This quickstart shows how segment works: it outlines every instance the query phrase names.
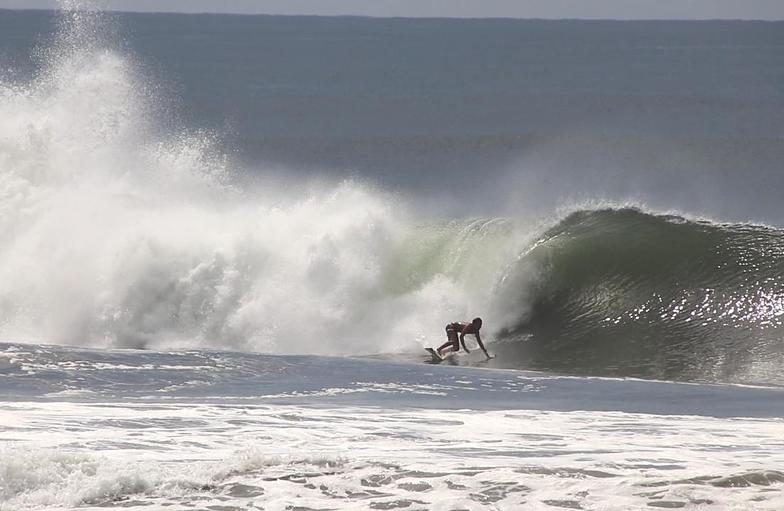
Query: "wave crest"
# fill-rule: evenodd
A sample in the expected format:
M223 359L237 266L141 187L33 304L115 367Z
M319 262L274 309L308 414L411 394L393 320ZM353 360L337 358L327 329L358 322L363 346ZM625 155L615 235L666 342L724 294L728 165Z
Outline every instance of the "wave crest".
M505 332L506 339L526 340L518 343L503 343L506 356L524 366L603 374L629 374L661 378L700 378L726 380L777 380L775 368L782 360L784 345L780 340L784 305L784 232L769 227L744 224L718 224L670 215L655 215L631 208L576 211L547 231L517 262L502 291L507 298L527 304L526 309Z

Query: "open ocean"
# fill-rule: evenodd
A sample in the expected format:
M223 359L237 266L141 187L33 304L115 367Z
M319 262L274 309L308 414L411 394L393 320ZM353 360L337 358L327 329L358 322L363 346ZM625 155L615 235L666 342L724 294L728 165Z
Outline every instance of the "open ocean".
M61 11L0 11L0 510L304 510L348 509L475 510L784 509L784 41L784 22L476 20L95 13L72 8ZM443 344L445 323L483 317L483 339L495 358L486 361L477 347L435 366L422 348Z

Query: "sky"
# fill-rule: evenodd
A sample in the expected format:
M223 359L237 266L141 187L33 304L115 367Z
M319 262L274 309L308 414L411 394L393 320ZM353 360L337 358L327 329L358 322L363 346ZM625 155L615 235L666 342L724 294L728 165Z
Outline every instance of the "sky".
M546 18L619 19L743 19L784 20L784 0L101 0L93 1L65 0L69 3L96 4L104 8L127 11L208 12L304 15L343 15L421 17L479 17ZM58 0L0 0L0 8L22 9L41 8L57 8Z

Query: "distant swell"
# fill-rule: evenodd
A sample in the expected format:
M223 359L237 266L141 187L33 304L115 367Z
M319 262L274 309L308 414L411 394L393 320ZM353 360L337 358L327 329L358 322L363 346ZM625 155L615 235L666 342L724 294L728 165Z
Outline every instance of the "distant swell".
M784 315L784 232L769 227L692 221L676 216L653 215L634 209L606 209L574 212L546 232L534 246L522 255L501 285L503 300L526 304L517 319L504 332L497 349L500 365L558 370L577 373L630 375L659 378L759 382L784 382L779 370L784 358L782 319Z

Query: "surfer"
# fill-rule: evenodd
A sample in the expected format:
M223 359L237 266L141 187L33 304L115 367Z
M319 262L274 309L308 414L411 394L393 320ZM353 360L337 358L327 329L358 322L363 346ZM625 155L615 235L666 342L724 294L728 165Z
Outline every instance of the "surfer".
M461 343L466 353L470 352L466 346L464 338L468 334L474 334L479 346L489 360L491 358L484 346L481 340L479 332L482 325L482 319L477 317L469 323L454 322L446 325L447 342L437 349L438 355L441 356L443 351L450 347L452 351L459 351Z

